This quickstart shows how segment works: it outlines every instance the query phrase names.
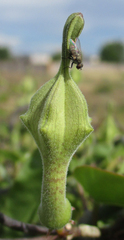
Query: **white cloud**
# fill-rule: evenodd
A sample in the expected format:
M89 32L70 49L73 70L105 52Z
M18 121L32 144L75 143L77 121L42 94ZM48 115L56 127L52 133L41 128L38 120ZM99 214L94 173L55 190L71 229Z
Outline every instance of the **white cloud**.
M13 36L3 35L5 34L0 34L0 46L2 46L11 47L11 48L19 46L21 42L19 39L19 38Z
M37 52L35 53L39 52L42 53L40 52L45 53L49 53L60 52L62 47L61 45L63 44L55 43L46 42L48 43L40 44L41 43L34 44L32 48L33 52Z

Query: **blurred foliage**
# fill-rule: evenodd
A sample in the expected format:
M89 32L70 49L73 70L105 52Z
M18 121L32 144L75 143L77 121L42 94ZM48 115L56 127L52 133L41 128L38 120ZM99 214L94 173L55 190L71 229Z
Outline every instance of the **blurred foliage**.
M52 55L52 60L55 61L60 61L61 59L61 52L57 52Z
M71 203L76 208L73 212L73 218L76 223L81 223L92 224L95 217L97 226L109 226L114 222L119 214L123 214L123 197L121 200L117 197L124 195L119 195L122 190L123 184L121 183L117 192L115 186L117 182L115 178L111 180L113 184L110 192L107 186L107 181L109 181L110 175L106 175L109 171L115 174L118 179L118 174L124 175L124 146L123 109L123 96L124 82L123 80L124 72L111 73L103 71L101 76L97 70L97 75L93 72L89 73L84 71L82 76L82 72L72 67L71 74L80 87L87 99L91 114L93 117L93 123L91 124L95 126L95 130L90 136L79 148L76 152L69 166L67 181L67 197ZM0 82L1 86L0 95L0 112L4 114L0 114L0 211L13 218L25 222L39 224L37 210L40 203L42 178L42 161L38 150L32 137L24 127L19 120L19 116L26 111L31 97L38 87L43 83L41 79L47 78L47 74L39 78L30 73L25 73L25 75L19 77L16 75L14 81L14 77L6 74L0 73ZM23 234L8 229L0 225L0 238L21 237ZM98 195L101 184L106 191L105 196L97 205L97 211L94 218L94 213L96 206L95 200ZM103 84L109 86L111 91L99 90ZM101 168L104 174L102 181L99 177L100 174ZM96 186L90 186L94 178L96 181ZM112 195L113 187L115 192L114 197L114 202L112 202ZM108 201L108 195L111 201L107 205ZM77 178L75 174L77 174L79 182L75 179ZM83 184L83 176L85 176ZM95 190L92 195L92 190ZM86 165L85 169L82 167Z
M120 42L111 42L113 43L109 43L102 47L100 54L100 56L101 60L109 62L114 62L119 63L124 62L124 44Z
M0 47L0 60L6 60L10 58L11 56L10 50L8 48L4 47Z

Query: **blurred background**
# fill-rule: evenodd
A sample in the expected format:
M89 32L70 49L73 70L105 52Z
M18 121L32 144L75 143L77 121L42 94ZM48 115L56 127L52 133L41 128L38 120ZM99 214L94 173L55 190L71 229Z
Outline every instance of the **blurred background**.
M102 1L97 0L91 1L80 0L76 1L72 0L17 0L0 0L0 210L9 216L22 221L33 223L38 223L37 209L40 201L40 193L42 174L42 166L40 157L35 144L32 138L22 124L19 118L20 115L26 112L31 98L38 88L55 75L58 71L61 59L61 55L62 33L65 22L69 15L74 12L80 12L84 15L85 25L80 37L81 46L83 55L83 67L82 71L78 70L74 66L71 71L72 76L84 95L87 101L89 109L89 114L92 119L92 125L95 131L80 148L75 155L70 165L67 189L68 193L68 197L72 204L77 209L74 218L77 223L85 211L80 196L80 191L71 175L74 169L81 164L92 164L101 168L119 173L124 175L124 12L124 0ZM10 232L7 228L0 227L0 237L17 236L17 233ZM114 218L111 215L101 220L102 224ZM91 209L92 203L88 200L89 208ZM75 186L75 195L72 190Z

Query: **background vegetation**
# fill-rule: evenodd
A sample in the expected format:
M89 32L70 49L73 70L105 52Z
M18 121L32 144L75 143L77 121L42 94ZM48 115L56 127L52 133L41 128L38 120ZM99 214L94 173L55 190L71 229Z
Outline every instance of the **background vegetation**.
M10 50L8 48L4 47L0 47L0 60L6 60L10 58L11 56Z
M102 47L101 52L100 50L100 54L101 60L109 62L122 63L124 62L124 44L121 42L113 42L109 43Z

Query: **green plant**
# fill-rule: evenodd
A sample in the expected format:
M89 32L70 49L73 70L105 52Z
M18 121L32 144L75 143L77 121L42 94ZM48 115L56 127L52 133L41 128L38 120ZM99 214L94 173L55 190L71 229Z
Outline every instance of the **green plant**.
M55 52L52 56L52 60L57 62L58 61L62 60L61 59L61 53L59 52Z
M2 47L0 49L0 60L6 60L10 58L11 56L11 54L8 48Z
M90 124L88 113L86 100L71 77L69 71L69 65L70 61L68 57L70 38L74 41L80 34L84 25L83 17L81 13L75 13L70 15L65 24L63 33L62 56L62 60L60 68L56 76L48 82L36 92L32 99L27 113L21 116L22 121L33 136L41 154L43 166L43 177L42 184L41 203L39 209L39 216L42 224L51 229L58 229L63 227L71 219L72 211L70 202L65 198L66 182L66 177L69 163L76 150L79 146L93 130Z
M120 42L111 42L113 43L109 43L104 46L101 50L100 54L101 60L109 62L115 62L120 63L124 61L124 44Z

